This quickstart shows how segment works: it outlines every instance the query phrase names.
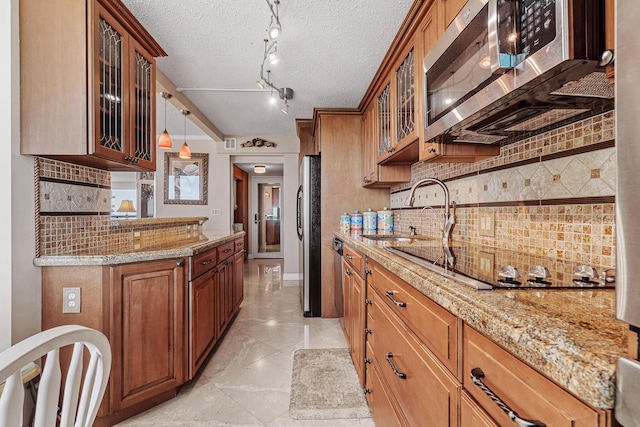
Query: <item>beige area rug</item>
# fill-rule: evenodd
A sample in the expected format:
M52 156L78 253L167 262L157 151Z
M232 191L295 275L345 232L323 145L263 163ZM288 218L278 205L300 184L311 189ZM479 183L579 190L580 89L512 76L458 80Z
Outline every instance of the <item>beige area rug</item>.
M311 420L361 418L372 417L348 349L303 349L297 350L294 355L289 414L291 418Z

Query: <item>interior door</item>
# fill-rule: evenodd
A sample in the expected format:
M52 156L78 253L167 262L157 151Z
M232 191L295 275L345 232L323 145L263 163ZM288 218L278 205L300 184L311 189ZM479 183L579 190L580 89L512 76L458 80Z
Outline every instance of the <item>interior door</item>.
M254 258L283 258L283 228L284 214L282 177L253 177L252 184L252 230L251 241L252 253Z

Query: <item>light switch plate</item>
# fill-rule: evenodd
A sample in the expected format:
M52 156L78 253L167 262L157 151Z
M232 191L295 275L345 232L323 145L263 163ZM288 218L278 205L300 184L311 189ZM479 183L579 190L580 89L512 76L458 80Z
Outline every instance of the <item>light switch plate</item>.
M478 216L478 231L480 236L484 236L493 237L495 236L495 216L494 212L480 212Z

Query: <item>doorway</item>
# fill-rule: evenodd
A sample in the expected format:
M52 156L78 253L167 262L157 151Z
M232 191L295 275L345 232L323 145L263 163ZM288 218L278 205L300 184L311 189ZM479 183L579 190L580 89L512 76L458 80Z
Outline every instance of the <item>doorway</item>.
M283 207L282 177L254 177L252 183L252 214L253 219L252 230L252 251L254 258L283 258L283 253L282 243L283 239L282 214L284 206Z

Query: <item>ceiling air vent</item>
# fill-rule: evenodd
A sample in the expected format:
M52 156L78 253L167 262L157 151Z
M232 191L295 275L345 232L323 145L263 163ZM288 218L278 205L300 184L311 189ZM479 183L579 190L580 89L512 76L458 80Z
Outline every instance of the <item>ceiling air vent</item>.
M235 151L236 149L236 138L225 138L224 141L224 149L227 150L231 150Z

